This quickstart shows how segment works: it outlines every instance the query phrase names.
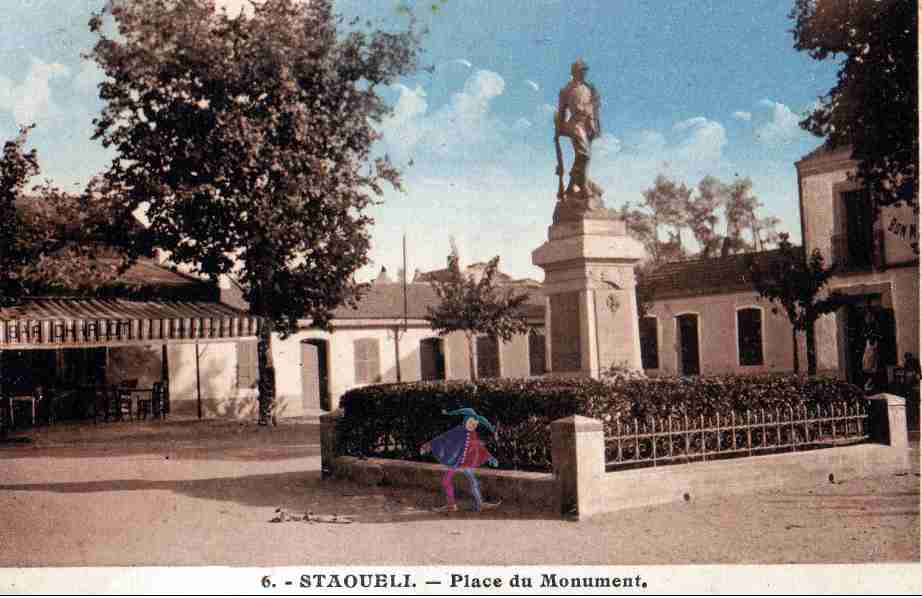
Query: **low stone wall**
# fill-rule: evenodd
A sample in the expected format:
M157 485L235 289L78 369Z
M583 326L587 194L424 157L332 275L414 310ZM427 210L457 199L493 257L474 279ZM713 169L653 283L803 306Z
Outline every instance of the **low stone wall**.
M619 510L714 496L741 494L772 488L805 486L827 481L830 475L836 480L909 471L911 466L908 449L902 451L876 444L863 444L850 446L671 466L646 468L604 474L593 481L589 503L580 516Z
M441 478L445 471L443 466L433 464L389 459L360 459L352 457L337 457L333 462L332 476L342 479L348 479L371 486L387 485L423 488L441 492ZM514 503L540 510L553 511L557 484L551 474L485 469L475 469L484 498L490 500L501 500L505 503ZM454 484L460 494L467 494L467 480L459 473Z
M885 394L873 397L869 420L872 443L842 447L605 473L604 435L601 421L574 415L551 424L553 474L485 469L476 470L485 497L524 505L582 519L619 510L711 496L750 492L754 490L816 483L830 478L839 479L906 472L911 469L905 419L905 399ZM371 485L383 484L418 487L440 492L444 467L435 464L383 459L361 459L335 455L335 428L340 411L321 416L322 469L324 477L339 477ZM467 483L456 483L463 493Z

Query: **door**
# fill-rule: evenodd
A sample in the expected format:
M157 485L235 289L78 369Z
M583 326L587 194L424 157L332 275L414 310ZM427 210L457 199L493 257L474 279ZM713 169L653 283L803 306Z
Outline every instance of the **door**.
M677 325L679 340L679 373L685 376L700 375L699 343L698 332L698 316L695 314L685 314L677 317Z
M323 339L308 339L303 343L316 348L317 374L317 380L319 391L319 408L323 410L328 411L332 409L331 404L329 377L329 342Z
M318 350L317 346L307 343L301 343L301 350L302 399L302 408L306 411L315 411L321 408L320 393L319 367Z
M420 341L421 379L425 381L428 380L445 380L445 366L444 343L442 338L427 338Z

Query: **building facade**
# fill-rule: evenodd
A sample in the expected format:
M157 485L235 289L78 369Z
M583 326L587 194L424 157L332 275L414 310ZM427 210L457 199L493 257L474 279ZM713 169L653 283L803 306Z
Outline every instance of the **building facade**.
M872 218L865 193L849 179L855 167L847 150L832 153L820 148L796 164L803 236L806 253L817 249L839 268L829 287L851 298L850 304L817 322L818 371L861 383L861 360L873 318L884 366L898 365L906 352L919 353L919 260L911 244L918 241L918 217L908 208L885 208L879 218ZM392 282L382 273L356 307L336 308L328 330L313 328L308 320L288 338L273 337L273 350L276 378L276 414L281 417L315 414L338 407L340 397L351 388L385 382L471 378L468 344L463 332L439 337L426 320L427 308L438 302L430 283L448 274L445 270L417 274L407 286ZM218 297L200 281L144 261L127 274L158 285L154 317L132 319L139 327L152 320L175 322L176 330L154 337L82 339L84 370L96 371L105 354L106 382L135 378L143 386L168 377L172 414L255 418L257 414L256 321L247 317L234 288L225 288ZM650 376L744 374L793 371L796 351L802 371L807 368L803 337L795 339L785 313L757 295L746 275L746 256L738 255L665 264L649 278L654 298L639 319L642 360L645 372ZM475 366L479 377L524 377L545 374L548 369L541 284L532 280L514 280L500 272L499 283L528 291L532 295L525 314L533 330L506 343L482 336L475 341ZM6 313L3 319L6 360L34 349L29 359L59 360L65 347L50 348L11 343L10 321L41 319L41 310ZM202 330L224 320L236 322L231 330ZM756 253L755 260L770 261L778 257L775 251ZM171 312L167 300L187 301L179 312ZM473 263L468 273L476 276L485 265ZM100 305L100 318L113 307ZM195 299L207 303L194 308Z
M758 296L747 276L746 254L665 264L652 273L646 282L652 288L653 300L640 318L641 353L645 373L652 376L740 374L753 374L793 371L795 344L790 323L783 311ZM760 262L765 263L777 258L777 252L767 251L752 256ZM797 342L798 351L803 351L802 342Z
M919 261L912 244L918 243L918 216L907 206L882 208L879 217L875 217L866 191L852 178L857 164L850 159L851 148L830 151L821 147L796 163L804 244L808 255L817 248L829 263L835 263L838 268L829 288L851 297L850 304L819 321L816 328L818 369L855 382L862 382L861 362L871 328L874 336L880 338L880 358L885 368L901 364L906 353L919 354Z
M276 414L280 417L309 415L336 408L342 395L352 388L378 383L462 379L470 379L470 362L467 338L461 331L439 337L426 319L428 307L437 305L438 299L429 282L445 273L437 271L415 275L419 281L405 285L391 282L384 273L373 282L356 307L342 306L334 310L328 330L312 327L310 321L302 320L298 331L284 339L277 335L273 336L273 357L276 379ZM539 284L533 280L515 281L499 272L498 281L531 294L525 313L532 330L507 342L479 335L474 342L474 361L478 377L524 377L546 373L545 340L543 333L543 304ZM237 343L235 354L217 350L210 358L218 377L224 377L226 382L215 384L206 401L208 414L220 416L255 416L257 375L255 341ZM230 292L223 295L224 301L242 308L238 293ZM473 264L465 273L476 276L479 264Z

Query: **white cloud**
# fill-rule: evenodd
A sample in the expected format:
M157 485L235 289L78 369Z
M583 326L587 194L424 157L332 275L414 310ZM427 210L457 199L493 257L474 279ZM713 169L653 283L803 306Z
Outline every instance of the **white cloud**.
M428 105L424 89L418 85L414 90L402 84L396 84L394 87L398 93L398 98L395 104L393 113L389 119L382 124L381 131L384 136L394 143L402 145L411 146L417 142L420 132L419 127L413 125L413 120L427 113Z
M722 124L704 117L695 117L677 122L666 132L648 129L628 133L622 138L605 134L593 144L594 159L590 171L591 176L605 189L605 202L610 207L616 207L627 201L637 202L642 191L650 187L658 174L664 174L693 185L706 174L719 175L728 165L724 152L728 142L726 132Z
M798 125L800 118L784 104L766 99L759 102L760 105L770 109L772 119L756 128L756 136L760 143L767 145L781 145L793 142L805 133Z
M46 63L33 57L29 71L21 82L15 82L0 75L0 110L10 111L18 124L29 124L55 115L58 111L52 99L50 80L59 77L66 77L69 73L69 69L60 63Z
M515 129L522 130L530 128L533 123L526 118L521 117L515 121L514 125L513 125Z
M542 103L538 108L539 113L546 117L552 117L556 111L556 109L553 105L546 103Z
M695 117L689 119L677 122L672 128L676 131L682 131L704 125L709 121L704 117Z
M592 147L594 153L601 158L612 156L618 153L622 150L622 144L621 140L613 135L604 132L603 135L594 141Z
M530 87L535 91L539 91L540 87L537 83L531 80L525 80L525 84Z
M735 111L732 115L734 119L749 122L752 118L752 113L747 111Z
M96 63L90 60L86 60L82 63L80 71L73 77L73 85L76 91L83 94L96 95L98 86L105 78L103 71L98 66Z
M723 150L727 143L726 131L720 123L701 117L696 117L676 124L674 129L678 131L687 132L687 136L681 139L676 146L676 157L681 161L686 163L711 162L715 163L721 161Z
M662 151L666 144L666 140L664 135L656 131L650 130L642 130L637 136L632 144L638 153L643 154L650 154Z
M524 123L506 124L491 115L491 102L505 91L505 82L501 76L494 72L486 70L477 70L467 78L462 90L452 95L449 102L437 110L430 111L423 88L410 89L401 85L395 86L399 94L393 116L382 123L383 144L387 152L400 160L411 158L415 155L429 155L476 158L485 156L485 149L494 151L509 141L503 136L514 127L521 127Z

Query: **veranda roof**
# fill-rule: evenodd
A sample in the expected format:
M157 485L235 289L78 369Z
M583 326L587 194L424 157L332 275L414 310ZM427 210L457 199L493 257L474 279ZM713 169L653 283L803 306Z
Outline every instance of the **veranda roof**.
M0 309L0 349L45 349L71 347L166 344L189 342L216 342L255 337L258 330L258 319L230 306L215 302L191 301L136 301L121 299L33 298L12 307Z

